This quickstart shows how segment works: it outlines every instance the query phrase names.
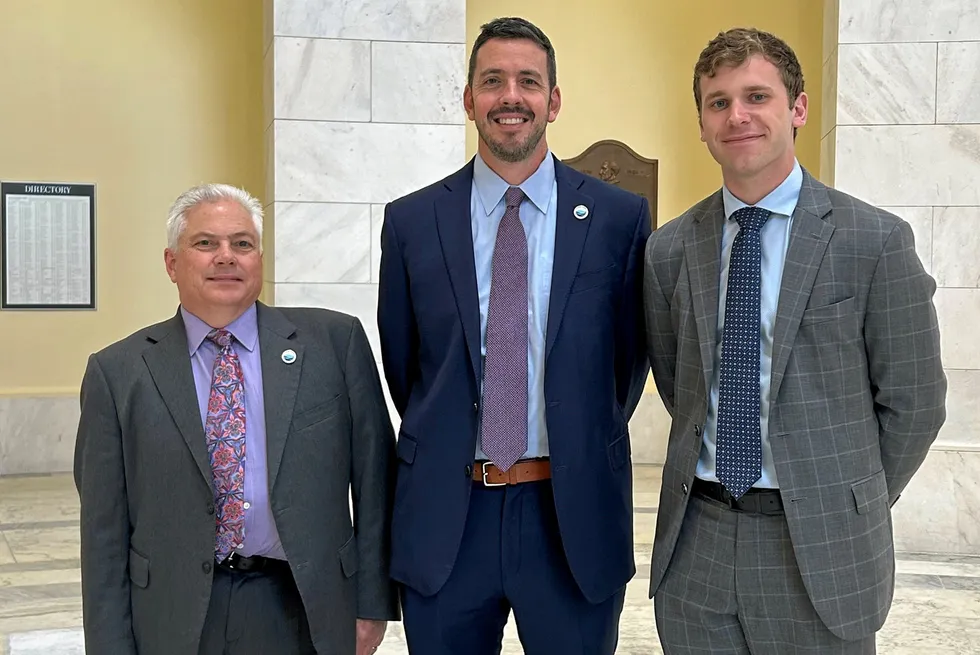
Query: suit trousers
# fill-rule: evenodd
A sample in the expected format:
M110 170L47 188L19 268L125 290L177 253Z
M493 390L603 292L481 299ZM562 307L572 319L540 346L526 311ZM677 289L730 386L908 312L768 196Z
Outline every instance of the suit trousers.
M316 651L312 642L305 610L293 578L287 566L283 565L272 569L248 572L229 570L216 565L213 581L209 608L206 616L198 655L315 655Z
M874 635L855 641L844 641L830 632L818 616L809 599L796 561L785 517L737 512L717 501L691 496L684 520L668 570L655 596L656 623L665 655L832 655L872 655L876 652Z
M625 597L625 588L598 604L589 603L574 581L563 550L550 480L493 488L474 483L460 550L446 584L433 596L425 597L410 588L403 588L403 621L410 654L417 655L499 655L504 629L512 608L518 633L526 655L613 655L618 639L618 624Z

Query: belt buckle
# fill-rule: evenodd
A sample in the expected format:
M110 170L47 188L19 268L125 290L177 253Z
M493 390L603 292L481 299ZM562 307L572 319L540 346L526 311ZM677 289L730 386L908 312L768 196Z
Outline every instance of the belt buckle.
M482 482L487 487L497 487L506 486L507 482L496 483L492 483L488 481L488 465L492 464L492 462L488 461L482 465L483 469Z

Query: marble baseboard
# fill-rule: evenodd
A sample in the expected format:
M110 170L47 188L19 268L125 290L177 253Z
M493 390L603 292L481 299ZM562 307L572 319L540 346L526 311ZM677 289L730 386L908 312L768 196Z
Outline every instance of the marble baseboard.
M276 202L288 201L355 203L385 203L435 182L460 168L465 160L465 129L463 125L426 125L371 123L339 123L277 120L274 124L274 186Z
M887 206L980 206L980 185L975 184L980 175L980 125L947 125L849 126L841 125L836 128L835 187L872 204Z
M962 452L933 449L893 509L896 547L899 551L969 555L980 555L980 452Z
M980 12L976 3L971 0L839 0L839 42L844 43L923 42L930 41L961 41L980 40Z
M74 447L79 415L79 402L77 396L31 397L0 397L0 475L60 472L72 471Z
M937 43L902 43L898 44L841 44L837 51L837 66L835 82L831 85L836 87L837 123L843 125L873 125L930 124L935 122L936 110Z
M466 43L465 20L466 0L274 0L273 30L275 35L389 41L409 41L455 43Z

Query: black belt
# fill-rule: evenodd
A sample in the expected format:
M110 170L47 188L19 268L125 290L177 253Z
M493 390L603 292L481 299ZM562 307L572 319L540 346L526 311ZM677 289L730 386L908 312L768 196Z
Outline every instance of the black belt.
M699 478L695 478L692 489L693 494L702 498L722 503L734 511L749 513L775 516L784 514L782 499L778 489L768 489L752 488L740 498L736 499L721 483L705 481Z
M258 571L273 572L281 572L288 569L288 563L283 560L259 556L243 557L235 553L233 553L226 558L217 565L224 569L239 572L254 572Z

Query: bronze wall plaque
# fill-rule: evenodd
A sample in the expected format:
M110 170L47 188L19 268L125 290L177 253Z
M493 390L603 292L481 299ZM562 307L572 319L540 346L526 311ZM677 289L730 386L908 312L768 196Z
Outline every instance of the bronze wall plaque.
M648 200L651 214L650 220L653 229L657 228L657 200L658 160L641 157L628 146L616 140L603 140L593 144L578 156L562 161L578 171L642 196Z

